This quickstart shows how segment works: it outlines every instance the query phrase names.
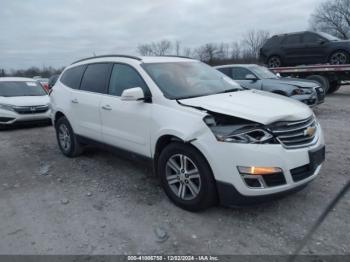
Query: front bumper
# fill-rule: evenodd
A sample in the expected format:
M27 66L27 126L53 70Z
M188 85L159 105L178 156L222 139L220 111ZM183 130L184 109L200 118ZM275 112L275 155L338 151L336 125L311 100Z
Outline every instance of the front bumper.
M314 91L312 94L298 95L291 96L290 98L297 100L309 106L309 107L313 107L317 105L318 104L318 100L317 95Z
M40 122L45 121L50 119L50 110L47 111L43 113L25 114L20 114L16 112L7 110L4 110L0 109L0 125L5 126L9 126L24 123L36 122Z
M212 169L216 181L218 185L229 185L230 188L233 188L231 196L232 200L239 195L243 198L265 198L272 195L293 191L312 181L320 173L321 164L311 170L306 170L310 162L309 152L324 147L324 140L321 126L317 131L317 142L311 146L294 149L287 149L279 144L266 144L262 145L250 144L241 144L218 142L212 134L205 134L191 143L195 146L203 153ZM280 185L269 184L268 186L261 188L253 188L247 185L246 181L242 177L237 168L239 166L244 166L249 167L253 166L268 167L277 167L283 170L284 183ZM221 202L231 202L226 200L221 199ZM218 191L220 191L220 186L218 186Z

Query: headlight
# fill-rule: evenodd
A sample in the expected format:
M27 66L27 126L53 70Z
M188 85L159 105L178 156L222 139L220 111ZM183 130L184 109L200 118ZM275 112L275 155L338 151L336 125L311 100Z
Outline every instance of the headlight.
M0 104L0 109L11 111L15 111L14 110L12 105L4 104Z
M259 144L268 143L274 141L274 136L262 126L258 124L253 124L219 125L216 124L214 117L210 116L204 117L204 122L206 123L213 133L218 141L222 142L239 143Z
M298 89L294 89L292 93L292 95L301 95L305 93L303 89L299 88Z

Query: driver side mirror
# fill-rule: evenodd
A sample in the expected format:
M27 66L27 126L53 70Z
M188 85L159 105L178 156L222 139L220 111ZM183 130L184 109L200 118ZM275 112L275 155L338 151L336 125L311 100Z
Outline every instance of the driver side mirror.
M245 77L246 80L256 81L257 79L257 77L255 75L251 74L247 74Z
M143 91L140 87L136 87L134 88L126 89L122 92L121 96L121 100L124 101L138 101L145 100L145 96Z

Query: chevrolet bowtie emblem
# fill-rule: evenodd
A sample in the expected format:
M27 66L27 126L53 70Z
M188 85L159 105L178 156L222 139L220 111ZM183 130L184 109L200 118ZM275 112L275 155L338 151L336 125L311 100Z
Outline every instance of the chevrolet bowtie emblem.
M304 136L312 137L314 134L316 130L315 127L308 127L304 132Z

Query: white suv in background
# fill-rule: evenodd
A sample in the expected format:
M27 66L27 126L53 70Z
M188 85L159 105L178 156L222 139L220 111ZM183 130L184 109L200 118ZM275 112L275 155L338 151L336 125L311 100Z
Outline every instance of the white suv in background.
M111 55L81 60L66 68L55 85L51 94L52 110L52 120L56 130L58 143L61 150L68 157L78 156L84 145L92 142L110 146L150 159L168 197L177 205L185 209L194 211L207 208L219 201L225 205L234 206L268 199L301 188L316 177L324 160L325 148L321 127L311 110L304 104L278 95L256 90L244 90L232 80L216 70L196 60L177 57L137 57L117 55Z
M45 122L50 123L50 99L48 95L41 85L33 79L20 77L0 77L0 129L17 124L41 122Z

